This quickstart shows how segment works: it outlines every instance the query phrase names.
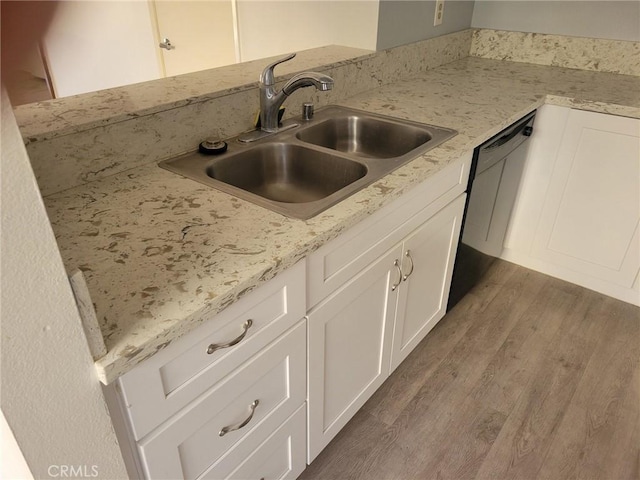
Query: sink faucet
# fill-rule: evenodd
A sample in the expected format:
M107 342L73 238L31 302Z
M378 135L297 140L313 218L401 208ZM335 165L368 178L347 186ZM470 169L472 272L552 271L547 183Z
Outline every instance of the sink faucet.
M315 72L305 72L295 75L285 84L280 92L275 90L274 68L279 64L293 59L297 54L293 53L286 57L276 61L265 68L260 76L259 82L260 94L260 111L261 131L272 133L278 131L278 114L280 107L289 95L299 88L314 86L321 91L331 90L333 86L334 82L332 78L321 73Z

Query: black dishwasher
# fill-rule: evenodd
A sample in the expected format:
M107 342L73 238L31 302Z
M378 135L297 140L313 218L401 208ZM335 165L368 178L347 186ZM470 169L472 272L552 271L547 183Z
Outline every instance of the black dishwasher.
M509 220L518 189L527 154L528 140L532 134L535 115L535 110L513 124L475 149L472 162L467 190L467 197L449 297L447 311L454 307L482 277L502 251Z

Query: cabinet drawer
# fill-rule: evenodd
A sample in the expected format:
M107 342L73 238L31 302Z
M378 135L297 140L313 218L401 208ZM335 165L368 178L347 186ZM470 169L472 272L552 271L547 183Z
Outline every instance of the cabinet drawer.
M309 309L343 285L357 273L383 254L406 235L465 191L467 185L472 153L471 151L458 161L446 167L410 192L372 215L340 236L323 246L307 258L307 300Z
M289 328L305 315L304 262L298 264L240 300L219 314L151 358L142 363L119 379L117 385L121 393L134 438L139 440L164 421L176 413Z
M298 325L269 346L208 392L138 443L138 448L147 478L198 479L228 451L244 438L275 430L304 403L306 392L306 323L302 320Z
M259 435L258 431L251 435L234 448L202 476L201 479L212 480L228 479L241 480L249 479L280 480L294 480L306 469L306 456L305 452L306 438L306 405L303 405L281 426L273 433L264 430L265 435Z

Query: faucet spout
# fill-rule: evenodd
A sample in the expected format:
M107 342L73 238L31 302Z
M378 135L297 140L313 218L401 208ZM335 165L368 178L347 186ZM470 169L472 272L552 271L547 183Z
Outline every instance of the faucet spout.
M332 90L334 83L332 78L321 73L315 72L303 72L292 77L284 86L280 92L277 92L274 85L275 81L273 71L277 64L293 59L296 54L292 54L267 66L261 74L259 83L260 93L260 113L261 127L262 131L272 133L278 131L278 114L280 107L289 95L300 88L312 86L321 91Z
M333 88L334 82L332 78L323 74L315 72L306 72L295 75L283 87L282 91L287 97L299 88L312 86L321 91L331 90Z

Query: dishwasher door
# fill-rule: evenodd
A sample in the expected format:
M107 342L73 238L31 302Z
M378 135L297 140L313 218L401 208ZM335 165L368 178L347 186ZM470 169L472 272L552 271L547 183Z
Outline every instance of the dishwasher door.
M476 173L471 190L461 243L468 245L486 255L497 257L501 255L505 237L514 203L527 156L527 143L521 145L506 156L481 172Z
M527 155L528 139L533 132L534 111L495 136L475 150L467 193L468 197L456 259L447 311L452 308L480 279L503 250L505 238L511 214L518 190Z

